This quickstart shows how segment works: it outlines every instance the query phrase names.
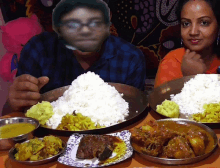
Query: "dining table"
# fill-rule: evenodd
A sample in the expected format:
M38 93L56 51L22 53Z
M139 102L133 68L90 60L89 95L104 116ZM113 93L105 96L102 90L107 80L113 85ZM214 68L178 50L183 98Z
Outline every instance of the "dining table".
M173 168L177 167L182 168L220 168L220 141L219 143L220 135L220 126L219 128L215 128L213 129L216 134L218 138L218 146L214 152L208 157L203 160L196 163L185 165L169 165L161 164L146 160L146 159L142 158L139 154L134 151L132 157L114 165L108 166L106 167L111 168L155 168L160 167L169 168ZM14 161L9 158L8 155L9 150L5 151L0 151L0 168L35 168L33 167L42 168L68 168L71 166L64 165L56 161L42 165L32 166L21 164ZM145 110L142 114L138 119L138 120L133 123L118 130L114 132L116 132L124 130L131 130L132 128L141 126L145 123L150 120L156 120L161 119L161 115L155 112L149 107L145 109ZM18 112L14 113L12 113L8 115L0 117L0 119L2 118L15 117L19 117L24 116L24 113ZM66 142L68 141L69 137L62 136L58 136Z

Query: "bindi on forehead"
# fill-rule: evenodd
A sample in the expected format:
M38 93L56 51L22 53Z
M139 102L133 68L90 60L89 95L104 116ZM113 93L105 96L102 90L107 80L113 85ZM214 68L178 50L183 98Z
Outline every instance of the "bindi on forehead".
M184 6L181 13L181 16L186 17L184 16L195 17L201 17L206 16L211 17L215 17L211 7L210 6L207 2L203 1L198 1L194 0L192 1L188 1Z

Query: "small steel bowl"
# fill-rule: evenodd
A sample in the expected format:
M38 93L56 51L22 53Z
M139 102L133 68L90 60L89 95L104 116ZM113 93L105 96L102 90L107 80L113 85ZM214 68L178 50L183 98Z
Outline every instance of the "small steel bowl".
M8 155L9 155L9 158L16 162L27 165L38 165L45 164L51 162L56 161L61 154L66 150L66 144L62 139L62 144L63 148L59 153L53 156L42 160L34 161L22 161L16 160L14 156L17 152L16 148L12 147L14 148L11 148ZM28 142L31 140L28 140L22 143ZM37 139L43 140L43 138L39 138Z
M7 150L13 147L16 143L20 143L32 138L33 136L33 132L38 128L40 124L39 123L36 119L25 117L14 117L10 118L0 119L0 127L5 125L17 123L29 123L34 125L35 127L36 128L32 131L26 134L22 134L18 136L11 138L4 138L6 139L0 138L0 150Z

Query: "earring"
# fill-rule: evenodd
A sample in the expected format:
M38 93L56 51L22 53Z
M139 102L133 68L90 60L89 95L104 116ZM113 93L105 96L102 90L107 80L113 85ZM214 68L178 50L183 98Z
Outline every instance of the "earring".
M218 47L220 37L220 32L217 38L217 45Z
M183 40L181 38L181 48L183 45Z
M217 41L216 40L217 43L217 47L219 45L220 35L220 28L218 32Z

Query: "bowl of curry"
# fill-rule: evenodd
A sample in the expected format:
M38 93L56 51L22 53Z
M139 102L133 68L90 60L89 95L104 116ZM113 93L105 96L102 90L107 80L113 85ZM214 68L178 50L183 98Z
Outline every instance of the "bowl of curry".
M14 117L10 118L0 119L0 150L6 150L12 148L16 143L20 143L32 138L34 130L36 130L39 126L40 125L38 121L34 119L26 117Z
M189 164L201 161L212 154L218 146L218 140L216 135L213 130L206 126L206 125L185 119L171 118L173 119L163 119L155 121L149 121L141 127L135 128L131 131L131 143L134 150L136 152L142 157L150 161L155 162L162 164L176 165L185 164Z

